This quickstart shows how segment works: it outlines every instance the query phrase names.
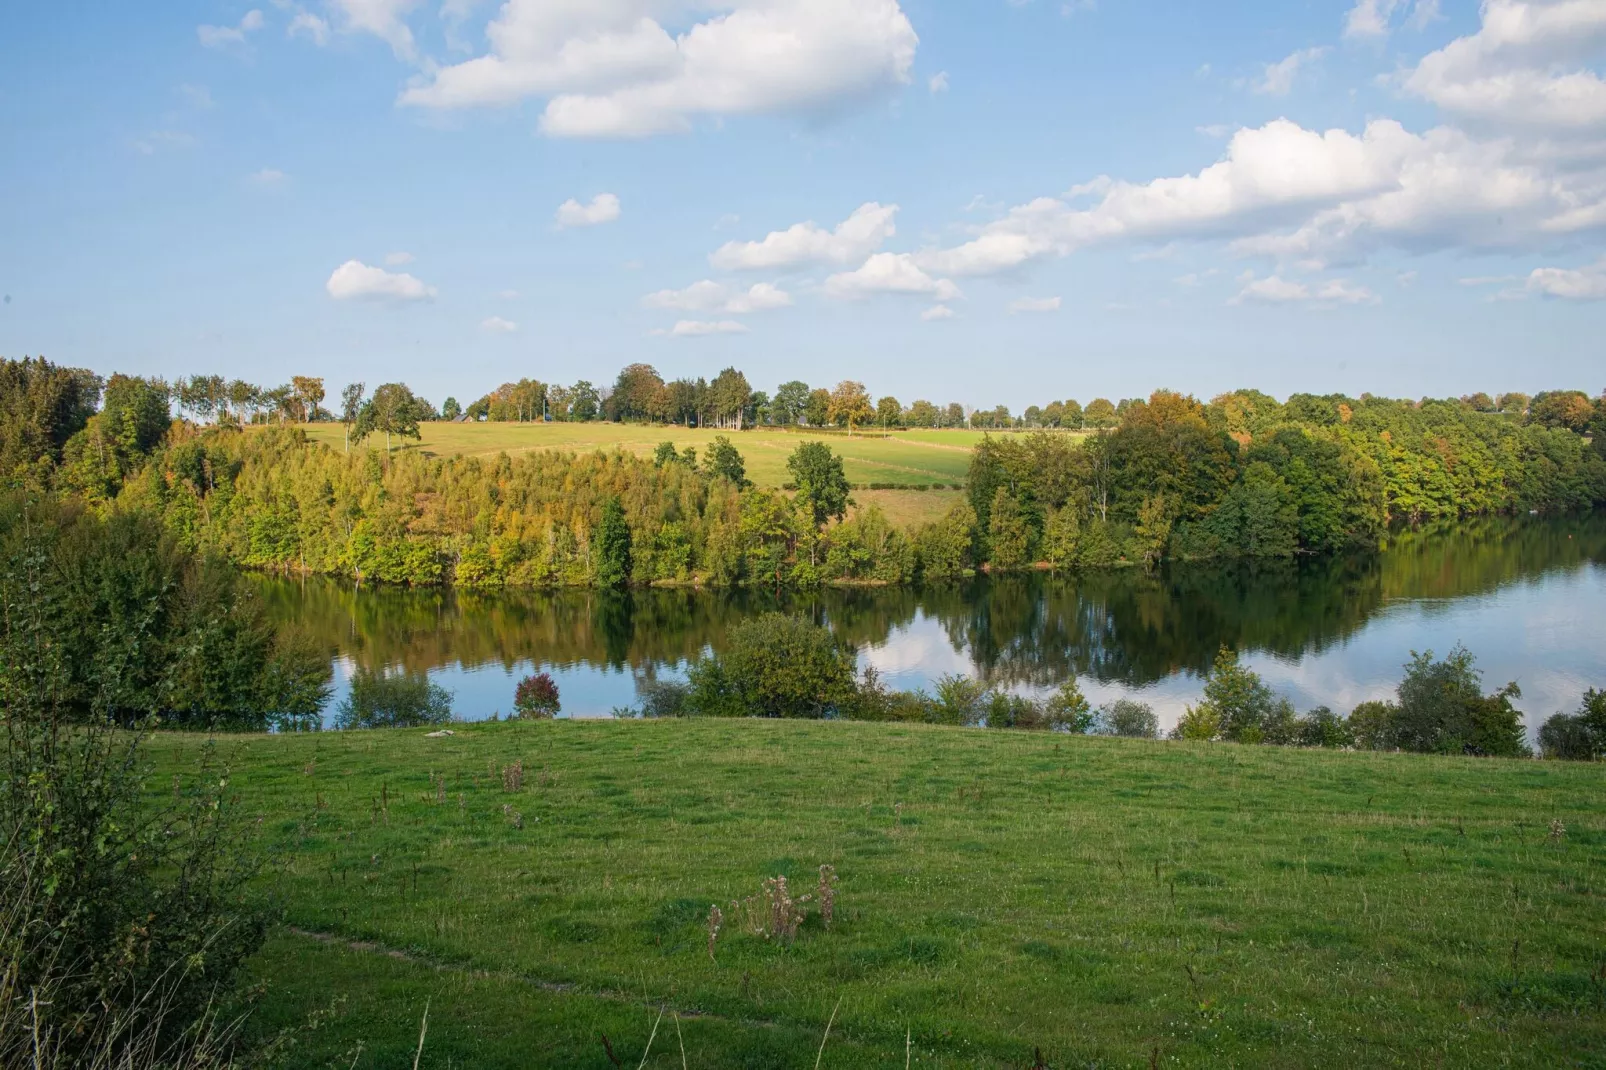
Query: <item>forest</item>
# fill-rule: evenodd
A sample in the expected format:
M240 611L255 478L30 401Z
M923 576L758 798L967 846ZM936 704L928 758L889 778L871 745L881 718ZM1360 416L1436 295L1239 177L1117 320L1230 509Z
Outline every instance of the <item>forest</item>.
M894 584L1024 568L1090 569L1173 560L1270 559L1380 548L1398 526L1492 514L1589 509L1606 500L1606 401L1574 392L1418 401L1296 394L1285 402L1245 389L1205 401L1166 390L1110 408L1115 425L1075 434L1045 427L984 438L972 453L965 493L944 515L908 529L891 524L874 504L859 509L828 434L799 436L783 489L754 488L746 478L740 443L752 396L739 372L722 373L708 389L708 411L653 411L666 385L642 365L626 369L602 406L616 418L709 420L731 429L700 457L666 444L651 459L616 451L533 451L514 457L432 457L391 447L437 413L403 384L384 384L368 398L357 383L343 395L344 448L311 444L292 420L253 427L225 407L236 393L219 379L180 384L70 369L35 360L0 364L0 467L10 484L84 504L93 511L151 516L180 545L256 569L320 573L379 583L453 584L462 588L651 585L810 587L824 583ZM851 425L876 413L857 383L833 391L777 390L777 399L801 400L789 419ZM318 412L322 380L298 378L290 389L296 423ZM505 417L511 405L532 418L551 395L543 387L486 404ZM823 415L807 409L813 393L826 393Z

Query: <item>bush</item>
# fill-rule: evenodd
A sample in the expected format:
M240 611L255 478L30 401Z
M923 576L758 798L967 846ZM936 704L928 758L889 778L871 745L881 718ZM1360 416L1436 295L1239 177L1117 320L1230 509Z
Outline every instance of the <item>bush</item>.
M150 788L145 753L149 727L164 708L162 689L144 686L149 668L169 665L183 615L160 613L160 601L130 599L156 557L131 544L125 573L95 571L115 590L104 595L112 605L145 607L124 617L78 619L82 642L63 641L76 591L59 574L75 557L62 554L59 525L25 524L0 542L0 730L6 745L0 764L0 1066L56 1070L71 1067L192 1067L227 1065L234 1032L219 1022L217 1008L229 999L241 964L261 946L270 917L248 891L259 867L245 839L249 826L235 820L228 776L209 751L193 775L160 792ZM221 689L215 696L224 706L251 701L250 689L243 696ZM105 531L84 519L79 536ZM133 732L116 727L115 720L139 725ZM182 572L189 564L177 554L171 561Z
M1403 750L1489 756L1524 756L1529 754L1521 717L1510 701L1521 693L1513 682L1491 695L1482 694L1481 677L1472 655L1459 645L1442 661L1434 661L1432 651L1414 655L1399 689L1391 727L1394 744Z
M646 680L638 684L637 693L642 715L650 718L679 717L686 713L691 691L688 685L676 681Z
M1298 723L1295 744L1302 747L1335 749L1355 746L1355 738L1351 725L1325 706L1317 708L1300 719Z
M1591 690L1585 694L1576 715L1558 714L1550 718L1540 729L1539 738L1542 753L1548 758L1590 761L1606 758L1606 690Z
M405 727L447 723L452 719L451 693L429 681L425 673L396 672L359 668L352 678L350 691L337 709L336 726L343 729Z
M1268 728L1283 736L1291 731L1292 711L1285 702L1279 702L1274 694L1253 671L1242 666L1236 652L1222 646L1204 688L1204 700L1196 710L1190 709L1183 719L1189 734L1177 738L1198 739L1221 738L1232 742L1255 743L1265 741ZM1179 732L1185 726L1179 722Z
M521 718L534 719L552 718L561 708L558 686L549 674L542 672L523 678L516 687L514 702L515 713Z
M840 713L857 698L856 655L828 630L802 618L778 613L770 613L738 623L729 633L724 653L699 660L690 670L691 710L704 715L820 718Z
M155 714L169 727L261 730L315 719L327 699L330 668L326 650L273 626L260 602L234 569L221 561L188 553L153 518L119 513L104 520L71 507L31 503L11 495L0 500L0 557L18 564L26 557L33 590L17 587L22 575L14 566L0 575L0 587L8 599L27 600L50 643L58 652L53 700L68 717L104 716L128 726Z
M1132 738L1153 739L1158 737L1158 720L1152 708L1147 704L1127 699L1119 699L1098 711L1095 730L1100 734Z

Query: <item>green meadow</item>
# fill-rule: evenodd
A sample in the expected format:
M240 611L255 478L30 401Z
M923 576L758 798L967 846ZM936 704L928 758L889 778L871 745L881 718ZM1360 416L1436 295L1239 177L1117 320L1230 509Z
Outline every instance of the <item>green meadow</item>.
M778 487L790 480L785 464L792 451L803 441L825 440L844 460L846 474L853 483L890 483L920 485L963 483L969 467L971 449L983 436L982 432L954 431L896 432L889 435L810 434L807 430L762 429L737 432L675 426L607 423L521 423L513 422L455 423L433 422L420 425L421 439L406 446L436 455L488 456L543 450L581 451L618 449L649 457L659 444L668 440L680 448L692 446L702 453L719 434L729 438L745 458L748 477L761 487ZM346 432L341 424L303 424L310 437L339 448Z
M424 729L232 738L224 742L241 808L259 817L284 921L251 969L264 994L252 1030L300 1027L290 1064L313 1067L533 1067L1606 1066L1606 788L1599 765L1131 741L1003 731L833 722L693 720L456 724L453 736L430 738ZM816 893L822 863L836 869L834 923L827 930L813 901L792 943L745 932L735 901L758 894L764 878L787 876L793 897ZM159 783L190 763L201 741L168 735L155 740ZM711 957L706 920L717 903L725 918Z

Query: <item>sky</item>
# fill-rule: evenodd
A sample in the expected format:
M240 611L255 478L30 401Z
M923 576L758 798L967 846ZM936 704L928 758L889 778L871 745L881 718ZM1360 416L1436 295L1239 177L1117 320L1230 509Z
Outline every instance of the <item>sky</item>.
M0 355L166 377L208 372L273 385L305 373L339 384L403 380L432 400L474 398L513 378L608 383L625 363L650 362L669 378L741 367L755 387L859 379L875 394L1019 409L1054 399L1139 396L1163 386L1207 397L1232 388L1409 396L1606 386L1606 0L767 0L163 0L0 5Z

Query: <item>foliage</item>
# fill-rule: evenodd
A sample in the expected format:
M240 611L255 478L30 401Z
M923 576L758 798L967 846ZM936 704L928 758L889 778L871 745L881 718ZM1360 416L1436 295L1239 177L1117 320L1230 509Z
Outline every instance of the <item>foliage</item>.
M717 656L706 657L691 667L689 707L696 713L713 716L824 717L840 712L856 695L856 663L853 649L841 643L830 631L802 618L778 613L768 613L742 621L730 630L724 650Z
M742 457L725 435L716 436L704 459L704 465L710 477L727 479L739 489L751 486L750 482L746 477L745 465Z
M18 481L36 489L47 484L51 470L59 463L66 442L86 425L98 405L102 387L100 378L87 370L59 367L41 359L13 361L0 359L0 481Z
M1128 699L1119 699L1098 710L1095 731L1099 734L1142 739L1153 739L1159 736L1158 721L1152 708L1147 704Z
M852 489L844 474L841 458L822 442L804 442L795 449L788 461L788 470L797 489L798 498L807 508L817 529L831 519L842 519L852 501L849 495Z
M130 673L171 664L183 621L149 602L117 617L82 618L61 573L78 562L60 543L102 535L81 519L67 531L48 513L7 509L2 532L4 571L0 584L0 732L6 736L0 779L0 1066L218 1066L227 1060L232 1031L217 1018L220 1002L229 999L241 964L261 946L270 916L248 891L260 865L248 848L225 768L207 745L196 763L155 793L148 773L149 728L166 709L159 688L121 682ZM97 583L115 587L117 575L100 573ZM138 723L135 731L117 729L112 719Z
M543 672L524 677L516 686L513 706L518 716L525 718L549 718L560 712L561 706L558 686L549 673Z
M404 384L388 383L377 388L372 397L362 405L352 431L353 441L361 441L371 434L380 433L386 435L386 448L388 453L392 436L416 439L420 438L419 422L432 416L427 402L413 394Z
M598 587L618 587L626 583L631 575L632 565L632 536L619 499L613 496L604 502L601 520L597 529L596 574Z
M1394 703L1358 708L1351 718L1358 744L1377 749L1395 749L1433 753L1512 757L1529 754L1521 717L1510 700L1520 696L1520 690L1514 682L1489 695L1484 695L1474 656L1458 645L1443 661L1436 661L1432 652L1413 653Z
M1606 759L1606 690L1591 689L1585 694L1576 714L1557 714L1548 719L1541 727L1539 734L1540 748L1545 757L1571 760L1592 761Z
M1242 665L1236 652L1224 646L1219 651L1204 689L1204 699L1197 708L1189 711L1192 720L1187 728L1192 735L1184 734L1180 738L1220 738L1232 742L1257 743L1265 740L1267 721L1280 712L1278 699L1256 673ZM1203 734L1210 725L1216 729L1207 736Z
M0 575L0 589L8 600L33 599L39 622L59 656L53 681L53 702L78 717L104 716L127 725L154 714L173 727L263 729L274 725L291 726L316 715L328 697L329 665L326 652L298 635L274 629L259 602L231 567L214 558L189 554L148 515L116 512L104 520L77 508L29 502L12 495L0 500L0 554L6 561L37 560L28 591L20 590L24 574L11 568Z
M452 694L440 686L430 682L426 673L418 672L376 670L359 667L351 678L349 692L336 709L335 726L341 729L361 729L407 727L449 723L452 718Z

